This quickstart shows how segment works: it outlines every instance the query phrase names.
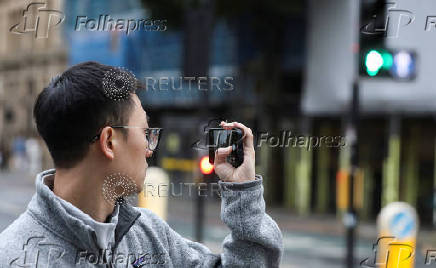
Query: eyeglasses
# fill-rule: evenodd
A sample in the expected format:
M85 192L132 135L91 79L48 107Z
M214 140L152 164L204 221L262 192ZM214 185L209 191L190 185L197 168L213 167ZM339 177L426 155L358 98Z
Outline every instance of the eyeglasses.
M151 151L155 151L158 146L159 142L161 136L160 135L163 130L162 128L147 128L136 126L111 126L109 127L116 128L121 128L125 129L138 128L142 129L145 133L146 140L148 145L148 149ZM91 143L92 143L99 139L100 135L101 134L98 134L92 138Z

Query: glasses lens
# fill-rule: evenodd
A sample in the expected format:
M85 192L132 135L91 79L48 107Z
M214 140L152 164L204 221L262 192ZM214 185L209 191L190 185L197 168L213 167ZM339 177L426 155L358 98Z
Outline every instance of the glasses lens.
M149 129L148 136L148 146L150 150L155 150L157 147L159 141L160 129Z

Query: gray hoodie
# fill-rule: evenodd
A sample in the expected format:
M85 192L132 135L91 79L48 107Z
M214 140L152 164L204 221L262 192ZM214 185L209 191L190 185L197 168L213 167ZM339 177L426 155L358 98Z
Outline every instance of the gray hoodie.
M115 243L111 249L102 249L98 246L95 230L80 219L67 212L51 189L52 185L45 185L42 177L56 173L54 169L38 174L36 180L36 192L24 213L0 234L0 268L13 267L155 267L278 267L283 253L282 233L273 219L265 213L265 203L263 197L263 178L256 174L256 180L247 182L238 183L218 181L221 192L221 218L231 231L225 238L222 244L222 253L214 254L205 246L182 237L163 220L148 209L133 207L125 202L120 205L117 225L115 231Z

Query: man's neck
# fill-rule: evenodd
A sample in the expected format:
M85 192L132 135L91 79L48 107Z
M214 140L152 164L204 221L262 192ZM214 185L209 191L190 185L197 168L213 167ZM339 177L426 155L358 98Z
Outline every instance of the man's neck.
M59 197L69 202L98 222L105 222L106 218L113 212L114 206L104 199L102 192L102 186L103 180L99 180L99 173L94 171L88 170L85 168L73 168L71 169L56 169L53 192Z

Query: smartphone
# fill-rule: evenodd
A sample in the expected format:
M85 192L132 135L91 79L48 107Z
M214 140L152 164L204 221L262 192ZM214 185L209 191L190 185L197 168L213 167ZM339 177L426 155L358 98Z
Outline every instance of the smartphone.
M232 145L232 151L226 160L234 167L238 167L242 164L244 160L243 149L243 140L244 134L242 130L238 128L234 128L230 130L228 130L221 128L209 128L207 132L208 133L207 142L207 146L209 150L209 162L213 165L215 158L215 151L219 148L227 147Z

